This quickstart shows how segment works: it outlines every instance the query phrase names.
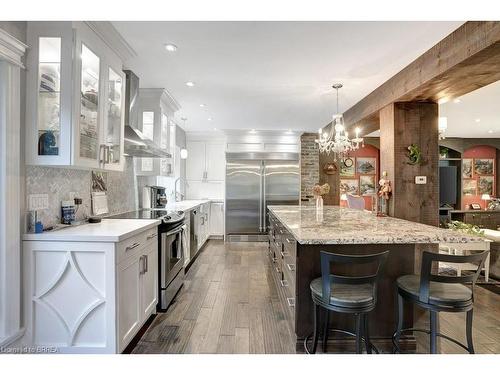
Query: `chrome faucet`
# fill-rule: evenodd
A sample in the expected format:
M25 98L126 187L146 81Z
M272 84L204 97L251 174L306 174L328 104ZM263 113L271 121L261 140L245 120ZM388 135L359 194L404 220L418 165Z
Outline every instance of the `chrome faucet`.
M187 181L183 178L179 177L175 180L174 185L174 198L176 202L181 201L184 199L185 195L180 192L177 191L177 182L181 180L184 180L185 186L187 185ZM178 196L180 196L180 200L179 201Z

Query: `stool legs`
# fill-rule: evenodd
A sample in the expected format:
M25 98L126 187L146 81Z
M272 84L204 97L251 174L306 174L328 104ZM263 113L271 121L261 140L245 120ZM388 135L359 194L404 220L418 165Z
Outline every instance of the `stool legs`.
M320 321L319 323L320 317L320 310L319 306L315 303L314 304L314 325L313 344L312 349L310 352L314 354L316 351L318 342L320 326Z
M473 312L473 308L472 310L467 311L466 320L466 334L468 350L470 354L474 354L473 340L472 333Z
M403 318L404 310L403 312L404 303L403 298L398 292L398 298L397 303L398 307L397 320L397 327L395 339L395 348L393 349L393 353L398 352L399 352L399 340L401 335L401 331L403 327Z
M372 354L371 344L370 339L369 333L368 316L367 314L363 314L364 325L363 328L363 333L365 340L365 345L366 353L368 354Z
M357 354L361 354L362 352L361 348L362 322L363 319L362 314L358 314L360 313L356 314L356 352Z
M322 347L323 353L326 353L327 351L328 338L329 328L329 316L330 314L328 310L326 309L325 308L324 317L324 323L322 341Z
M430 353L432 354L436 354L437 352L437 325L438 313L435 311L430 310Z

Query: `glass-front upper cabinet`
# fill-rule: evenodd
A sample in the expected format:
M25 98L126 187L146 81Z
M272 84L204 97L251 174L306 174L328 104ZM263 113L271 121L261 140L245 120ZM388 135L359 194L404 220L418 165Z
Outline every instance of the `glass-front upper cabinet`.
M26 159L28 164L37 165L71 166L81 168L123 170L124 161L123 148L124 91L125 87L121 60L106 44L86 22L28 22L27 39L31 48L27 56L27 66Z

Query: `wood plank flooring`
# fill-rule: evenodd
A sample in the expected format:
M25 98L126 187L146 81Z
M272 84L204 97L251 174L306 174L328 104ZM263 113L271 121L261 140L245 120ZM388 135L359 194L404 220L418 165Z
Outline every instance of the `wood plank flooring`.
M159 313L132 352L135 353L295 353L295 345L284 316L272 278L265 251L267 247L266 243L224 243L218 240L210 240L205 247L187 274L185 284L166 313ZM474 339L476 353L500 353L500 295L476 286L475 292ZM465 342L465 314L440 313L440 331ZM441 353L464 353L465 351L455 345L440 339ZM419 334L417 338L418 353L428 353L429 345L427 336ZM428 326L428 318L418 324Z
M264 250L268 243L236 243L226 244L218 240L210 240L187 273L185 284L166 313L159 313L132 352L135 353L295 353L295 346L281 307Z

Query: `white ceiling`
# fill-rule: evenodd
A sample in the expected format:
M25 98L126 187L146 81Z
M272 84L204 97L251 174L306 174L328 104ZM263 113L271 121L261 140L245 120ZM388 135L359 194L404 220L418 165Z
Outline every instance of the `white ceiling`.
M442 117L446 117L448 127L445 133L445 137L482 138L500 138L500 80L494 83L467 94L455 100L451 100L443 104L440 104L439 110Z
M164 87L175 97L182 107L178 115L188 117L186 130L239 129L289 129L303 131L315 131L329 122L335 109L335 97L331 88L332 82L341 82L345 85L340 94L340 111L344 111L354 104L462 24L461 22L193 22L112 22L138 56L124 63L131 69L141 78L141 87ZM173 43L179 47L176 53L168 53L164 47L164 43ZM185 81L195 81L195 87L186 87Z

